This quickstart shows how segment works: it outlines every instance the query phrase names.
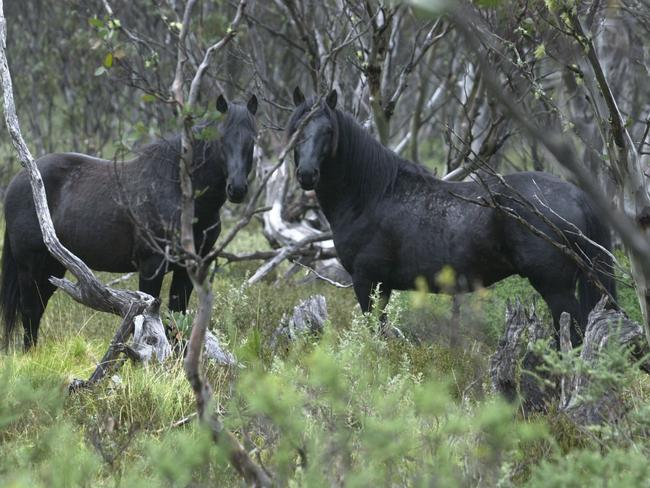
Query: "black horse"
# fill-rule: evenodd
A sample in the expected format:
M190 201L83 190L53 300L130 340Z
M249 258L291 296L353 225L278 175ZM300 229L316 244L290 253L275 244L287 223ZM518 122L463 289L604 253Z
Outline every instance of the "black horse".
M603 250L579 237L567 222L574 224L585 236L609 250L611 237L609 229L601 222L586 194L575 186L547 173L525 172L504 176L506 185L493 181L497 191L491 191L479 182L445 182L435 177L424 168L400 157L377 142L348 114L336 109L337 93L332 91L307 123L294 151L297 179L304 190L315 190L322 209L330 224L339 259L351 276L358 301L364 313L371 309L371 293L379 285L382 310L394 290L413 289L419 277L424 278L430 291L460 293L487 286L514 274L526 277L550 307L556 327L562 311L567 311L580 326L600 297L598 289L584 272L565 254L512 218L493 208L487 208L468 201L492 195L550 237L555 235L550 227L530 209L516 202L521 196L534 203L537 196L550 206L536 204L540 212L565 233L572 246L597 265L594 273L613 296L615 282L605 270L611 271L611 259ZM288 125L288 134L293 134L301 120L315 103L315 99L307 101L297 87L294 93L295 110ZM441 271L446 267L453 269L455 280L450 289L440 283ZM571 338L580 341L575 326ZM579 304L576 298L576 285L579 281Z
M36 161L43 179L55 229L61 242L94 270L113 272L139 271L139 289L158 297L165 272L173 271L169 302L172 311L185 311L193 287L183 265L169 263L165 256L165 247L177 241L180 216L181 191L179 181L180 135L147 145L134 160L118 163L75 153L49 154ZM205 255L215 243L221 228L219 211L226 199L236 203L242 202L247 192L247 177L252 168L256 126L254 116L257 110L257 99L253 95L247 104L229 103L220 95L216 104L218 111L225 115L222 122L203 122L194 128L192 183L196 194L194 231L197 247ZM5 326L5 340L7 345L20 313L24 328L24 345L26 350L36 343L41 317L55 288L47 279L51 276L62 277L66 269L47 252L38 223L27 176L23 170L10 183L5 196L5 232L0 289L0 300Z

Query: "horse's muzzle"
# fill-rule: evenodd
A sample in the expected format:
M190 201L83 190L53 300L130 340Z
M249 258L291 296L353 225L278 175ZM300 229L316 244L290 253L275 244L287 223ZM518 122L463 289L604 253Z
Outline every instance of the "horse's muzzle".
M227 197L230 202L235 203L239 203L243 202L248 190L248 184L240 185L233 185L229 183L226 188Z
M303 170L299 167L296 172L297 179L300 185L303 190L313 190L317 186L319 179L319 170L315 168L311 170Z

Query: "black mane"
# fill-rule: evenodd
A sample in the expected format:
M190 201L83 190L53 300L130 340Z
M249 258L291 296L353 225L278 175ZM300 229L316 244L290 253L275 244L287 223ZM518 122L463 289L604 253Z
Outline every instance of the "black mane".
M345 181L351 182L351 187L359 189L358 197L361 205L367 205L377 201L393 189L400 173L408 173L419 177L430 178L436 177L424 167L401 157L375 139L367 130L360 125L352 115L339 109L332 110L323 102L323 108L330 120L336 125L338 134L338 144L334 162L338 168L343 168L345 172ZM293 134L301 120L310 110L316 101L314 97L297 107L288 124L288 135Z
M349 180L356 186L361 189L360 198L366 203L375 202L392 191L400 174L405 172L419 176L434 177L431 173L425 168L401 157L388 148L384 146L371 135L357 122L351 114L339 110L335 110L339 129L338 144L336 159L345 166Z
M205 120L193 126L194 139L193 150L193 160L195 165L200 165L206 162L216 160L220 163L219 150L222 137L235 128L242 125L254 133L256 132L254 116L250 113L245 104L238 102L230 102L228 112L223 121ZM171 167L172 174L177 167L181 152L181 133L176 133L159 139L143 146L136 150L138 160L149 162L159 171L167 167ZM201 136L206 129L214 128L216 133L207 138Z

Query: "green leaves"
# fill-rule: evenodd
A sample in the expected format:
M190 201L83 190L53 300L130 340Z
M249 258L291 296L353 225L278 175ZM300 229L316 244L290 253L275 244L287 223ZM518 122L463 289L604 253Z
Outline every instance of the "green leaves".
M178 33L182 30L182 24L181 22L177 22L173 21L175 22L170 22L169 25L171 29L172 30Z
M553 13L565 12L570 10L574 10L576 8L576 4L575 0L544 0L544 2L549 11Z
M105 56L103 62L103 66L108 69L112 67L113 65L113 54L112 52L108 52Z
M93 17L88 20L90 26L95 28L99 37L92 40L90 46L92 50L96 50L103 46L108 49L102 60L101 66L96 69L94 73L95 76L103 76L108 70L112 68L116 59L120 59L126 56L126 52L124 48L120 47L120 44L115 42L116 33L121 27L121 22L117 19L111 19L103 20L97 17Z
M114 56L112 52L108 52L104 57L101 66L97 67L94 73L94 76L102 76L113 66Z
M104 27L104 22L98 18L96 17L91 17L93 18L89 19L89 23L90 25L99 29Z
M502 0L476 0L476 2L480 7L487 8L494 8L499 6L505 2Z
M212 125L209 125L197 131L195 138L199 140L210 141L216 140L219 136L219 131L217 127Z
M159 62L159 56L157 52L153 51L145 58L145 60L144 64L146 69L149 69L157 67Z

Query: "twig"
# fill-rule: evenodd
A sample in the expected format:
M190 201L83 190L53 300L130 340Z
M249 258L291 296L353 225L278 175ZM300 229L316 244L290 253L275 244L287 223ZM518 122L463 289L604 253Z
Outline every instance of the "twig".
M137 273L133 272L130 272L125 274L106 283L106 286L112 286L117 284L128 280Z
M256 486L265 487L273 485L268 473L254 462L234 434L224 429L219 417L208 410L213 397L211 385L202 375L200 369L200 360L204 346L207 329L212 312L213 296L208 274L212 253L202 257L197 253L193 230L194 220L194 197L191 178L193 156L192 151L192 109L196 102L202 78L213 55L224 47L235 35L247 3L246 0L239 1L236 13L228 28L225 36L207 50L191 82L188 99L184 100L183 87L184 83L183 68L187 58L184 45L189 28L191 13L195 0L188 0L179 37L177 65L174 80L171 88L172 94L181 109L179 119L183 129L181 136L180 179L182 197L181 204L181 248L186 255L185 266L198 296L198 309L193 321L184 364L185 373L195 395L198 418L210 428L214 441L224 446L228 454L230 463L247 482ZM249 220L255 211L250 211Z
M340 283L325 276L319 273L314 269L300 262L296 261L295 264L299 266L304 268L315 275L319 279L328 283L338 288L349 288L353 286L353 283L347 284Z
M499 180L500 184L515 196L498 193L494 193L484 181L479 177L480 182L488 193L488 197L482 196L475 199L452 193L456 197L462 200L486 207L495 209L514 219L534 234L551 244L576 263L578 267L588 275L590 279L603 294L609 297L612 303L616 303L615 299L603 284L594 272L595 263L586 264L584 259L573 249L569 240L561 229L514 188L506 182L502 176L495 172L492 174ZM514 209L499 202L498 197L513 201L524 206L532 212L546 224L564 243L559 242L525 219Z
M646 119L646 123L644 132L639 142L637 150L640 154L643 153L643 146L646 145L646 139L650 130L650 117L649 115Z

